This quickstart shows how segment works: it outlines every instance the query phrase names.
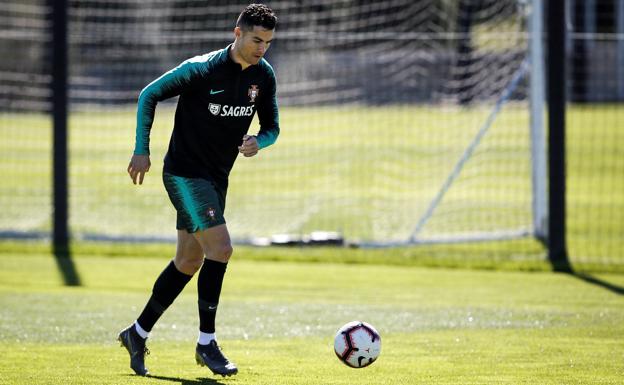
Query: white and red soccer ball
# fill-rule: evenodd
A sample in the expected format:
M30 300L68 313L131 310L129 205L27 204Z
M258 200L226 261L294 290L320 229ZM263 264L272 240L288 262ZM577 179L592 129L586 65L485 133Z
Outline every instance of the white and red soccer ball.
M371 325L365 322L357 321L352 321L341 327L336 333L334 341L334 351L338 358L345 364L354 368L362 368L371 364L378 358L381 348L381 341L380 336L376 329Z

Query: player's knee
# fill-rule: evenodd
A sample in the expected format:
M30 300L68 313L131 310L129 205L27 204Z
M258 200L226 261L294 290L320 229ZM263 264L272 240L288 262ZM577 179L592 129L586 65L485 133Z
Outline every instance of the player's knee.
M213 248L212 248L210 252L205 256L209 259L215 260L220 262L227 263L232 255L233 251L232 245L229 243L225 243Z
M187 265L189 269L195 272L196 272L201 268L203 261L203 256L201 257L190 260L187 261Z
M176 258L176 266L178 270L186 274L191 275L195 274L201 267L203 262L203 259L201 255L197 256Z
M233 249L232 245L229 243L227 244L222 246L220 252L220 260L223 262L228 262L231 257L233 253Z

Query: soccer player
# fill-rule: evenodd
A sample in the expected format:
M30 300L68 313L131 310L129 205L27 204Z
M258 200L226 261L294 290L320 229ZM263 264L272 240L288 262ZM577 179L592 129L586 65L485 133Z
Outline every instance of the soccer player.
M255 156L259 151L274 143L279 133L278 113L275 76L272 68L263 57L272 42L277 18L269 7L259 4L251 4L244 9L238 18L234 30L234 42L223 49L189 59L152 82L143 89L138 100L136 139L135 149L127 170L134 184L142 184L145 174L150 169L149 136L157 102L179 95L173 130L168 150L164 160L163 180L170 199L177 212L177 250L175 256L155 281L151 296L136 321L120 333L118 339L130 354L130 367L139 375L147 375L149 370L145 366L146 340L156 321L172 303L195 273L199 270L198 281L199 334L195 357L198 364L207 366L214 374L231 375L238 373L237 366L223 355L215 337L215 318L226 267L233 250L224 217L225 204L229 173L239 153L246 157ZM257 111L260 127L257 137L247 134L252 119Z

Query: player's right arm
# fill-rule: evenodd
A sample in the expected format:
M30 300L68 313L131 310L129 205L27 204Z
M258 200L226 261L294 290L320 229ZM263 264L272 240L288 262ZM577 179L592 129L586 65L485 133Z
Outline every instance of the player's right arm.
M134 154L131 159L127 171L131 178L134 184L142 184L144 179L145 173L150 169L151 163L149 155L138 155Z
M137 113L136 136L134 152L127 170L134 184L138 181L141 185L145 174L148 171L151 164L149 157L150 153L149 146L149 137L154 118L157 103L161 101L181 94L186 89L192 86L193 82L203 76L207 73L207 65L205 56L198 56L184 62L175 68L167 72L146 86L141 92L138 99Z

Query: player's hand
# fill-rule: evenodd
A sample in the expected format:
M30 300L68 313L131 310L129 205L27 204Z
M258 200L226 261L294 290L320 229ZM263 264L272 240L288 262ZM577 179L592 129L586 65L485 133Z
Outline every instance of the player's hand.
M256 137L248 135L244 135L243 138L242 145L238 147L239 153L243 154L246 157L252 157L258 153L259 149Z
M137 185L137 179L140 186L143 182L145 173L149 171L151 164L149 155L133 155L129 164L127 171L134 184Z

